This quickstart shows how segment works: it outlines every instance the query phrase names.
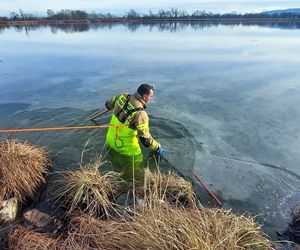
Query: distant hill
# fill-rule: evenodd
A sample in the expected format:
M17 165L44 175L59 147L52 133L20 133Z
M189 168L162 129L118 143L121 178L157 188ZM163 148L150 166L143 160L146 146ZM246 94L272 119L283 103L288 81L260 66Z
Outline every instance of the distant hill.
M292 9L278 10L267 11L260 13L262 14L271 15L269 16L276 15L291 14L296 15L300 15L300 8L294 8L296 9Z

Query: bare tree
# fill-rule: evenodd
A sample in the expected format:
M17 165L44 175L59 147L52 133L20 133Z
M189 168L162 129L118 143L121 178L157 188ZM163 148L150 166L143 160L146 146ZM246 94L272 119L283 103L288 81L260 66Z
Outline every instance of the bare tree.
M135 19L140 17L140 16L134 9L130 9L127 13L127 18L131 19Z
M177 8L174 9L173 7L171 10L171 13L173 18L177 18L178 16L179 12Z
M51 19L55 16L55 12L51 9L47 9L47 18Z
M24 13L22 9L19 9L20 15L23 20L25 19L25 17Z
M20 18L19 14L15 12L11 12L10 15L10 19L15 20L19 20Z

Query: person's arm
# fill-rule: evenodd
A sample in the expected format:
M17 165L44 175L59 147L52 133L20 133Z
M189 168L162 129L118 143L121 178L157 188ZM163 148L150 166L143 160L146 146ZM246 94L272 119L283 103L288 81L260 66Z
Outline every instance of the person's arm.
M110 110L114 109L115 104L117 97L117 95L112 97L106 101L105 105L108 110Z
M150 132L149 125L149 119L147 113L144 111L139 111L136 116L135 126L138 132L138 135L141 142L145 147L147 147L156 152L159 150L160 146L159 142L155 140L152 136Z

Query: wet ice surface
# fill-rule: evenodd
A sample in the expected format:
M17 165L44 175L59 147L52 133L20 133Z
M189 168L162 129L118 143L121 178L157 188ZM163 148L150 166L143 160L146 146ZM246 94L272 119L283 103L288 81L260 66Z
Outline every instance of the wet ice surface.
M200 143L190 136L180 139L177 137L170 139L164 137L159 140L166 143L172 143L182 150L175 150L171 147L167 147L167 158L170 163L191 179L191 171L195 171L206 184L216 193L218 198L222 200L223 205L234 209L234 211L241 213L249 212L253 215L257 215L258 221L262 224L265 231L275 239L276 233L284 230L284 224L290 220L290 213L292 208L300 200L300 177L297 173L282 166L264 163L259 162L249 156L239 157L235 155L218 153L205 148L205 144ZM197 180L192 178L203 201L214 205L214 201L201 189ZM176 127L181 131L180 126Z
M193 169L227 206L241 213L248 211L257 215L267 233L275 237L275 231L284 230L289 219L289 212L300 199L300 139L300 104L299 39L300 30L283 30L253 26L214 26L200 30L193 30L189 26L176 32L160 31L155 28L150 32L147 26L138 28L135 32L131 32L125 26L119 25L110 29L100 28L81 33L66 33L60 30L55 34L48 28L30 31L28 37L24 31L17 32L13 29L2 30L0 42L1 65L0 70L0 128L42 127L76 125L84 124L83 120L98 109L102 109L107 98L122 91L133 92L140 82L156 81L155 99L148 107L152 132L167 150L167 162L190 178ZM83 130L78 131L4 135L8 137L24 139L47 147L55 164L55 170L78 167L85 142L92 135L98 136L91 144L91 154L101 152L106 131L99 135L94 132ZM197 188L205 203L213 203L201 187ZM109 120L108 114L99 121L105 123Z
M299 178L277 169L271 169L259 164L255 164L243 163L239 161L224 159L207 154L199 153L196 159L200 167L196 169L211 186L224 201L228 206L241 213L248 211L253 214L258 215L258 219L263 225L269 235L275 236L275 232L282 230L285 221L289 220L289 213L291 209L300 198Z
M286 83L284 87L272 85L274 89L263 86L264 91L260 90L261 86L248 86L247 91L238 90L244 86L235 86L234 90L223 87L209 89L209 87L199 90L196 95L187 90L180 92L181 99L179 103L172 100L170 104L170 110L177 114L175 119L186 126L195 138L195 145L201 145L200 149L195 148L195 170L202 178L218 195L228 206L241 213L248 211L257 215L259 220L264 226L265 231L275 239L276 231L283 231L283 225L290 219L289 214L292 208L300 200L299 143L299 112L296 108L299 104L299 92L295 89L291 95L290 90L290 83Z

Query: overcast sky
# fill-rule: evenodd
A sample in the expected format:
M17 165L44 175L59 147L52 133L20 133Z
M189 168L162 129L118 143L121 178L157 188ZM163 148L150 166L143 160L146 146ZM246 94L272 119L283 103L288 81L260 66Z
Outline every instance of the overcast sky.
M47 8L56 11L63 9L79 9L88 11L105 12L110 12L114 14L123 14L130 9L134 9L141 13L146 13L150 10L156 12L160 9L167 9L174 8L183 9L190 12L197 9L209 11L217 13L226 13L235 11L239 13L252 12L259 12L267 10L295 8L300 8L300 0L251 0L253 1L245 0L234 0L230 1L224 0L189 0L185 1L179 0L49 0L0 0L0 15L9 15L10 12L17 11L21 8L24 12L39 13L46 13Z

